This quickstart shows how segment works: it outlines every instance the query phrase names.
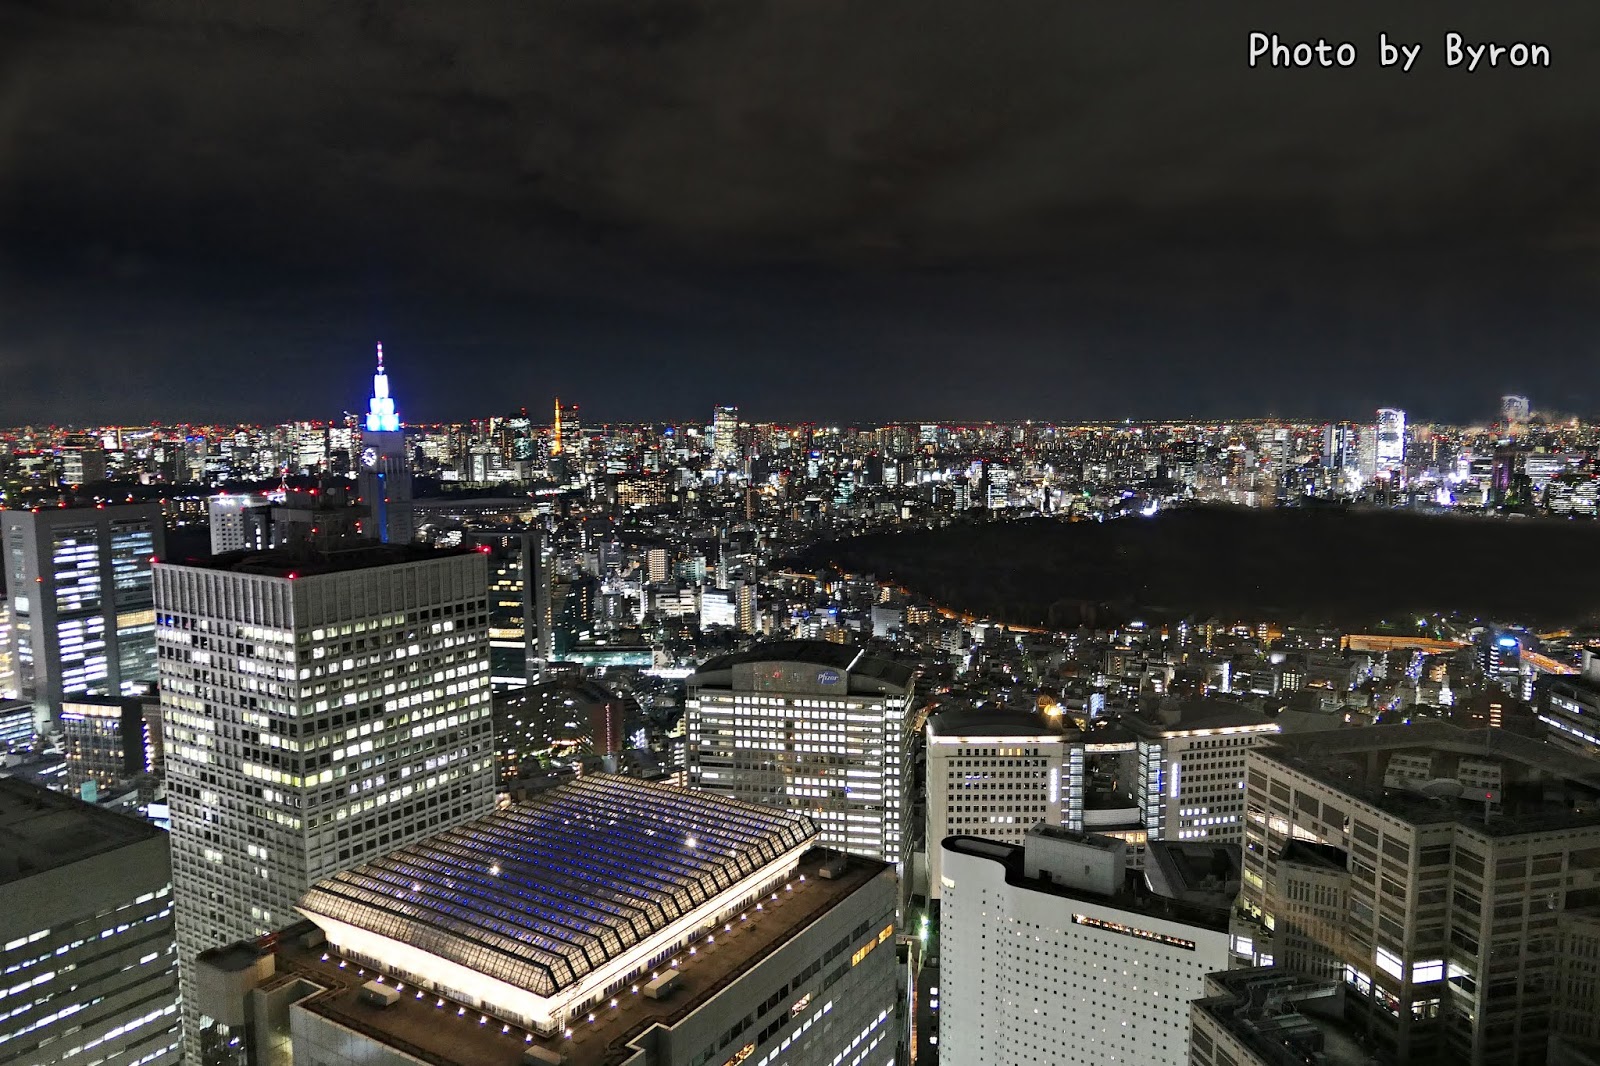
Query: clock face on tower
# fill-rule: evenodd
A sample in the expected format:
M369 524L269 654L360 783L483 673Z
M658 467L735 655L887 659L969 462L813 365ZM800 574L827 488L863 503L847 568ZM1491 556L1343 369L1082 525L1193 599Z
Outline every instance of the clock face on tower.
M363 466L370 469L376 466L377 460L377 453L374 447L366 447L361 454L361 462Z

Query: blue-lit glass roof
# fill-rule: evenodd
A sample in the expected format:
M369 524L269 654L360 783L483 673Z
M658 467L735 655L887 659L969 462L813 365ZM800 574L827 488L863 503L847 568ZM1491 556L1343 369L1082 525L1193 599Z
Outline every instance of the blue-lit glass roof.
M602 775L587 777L532 801L460 826L315 885L299 904L304 914L334 919L411 945L543 996L554 995L786 852L816 837L816 826L807 816L656 783Z

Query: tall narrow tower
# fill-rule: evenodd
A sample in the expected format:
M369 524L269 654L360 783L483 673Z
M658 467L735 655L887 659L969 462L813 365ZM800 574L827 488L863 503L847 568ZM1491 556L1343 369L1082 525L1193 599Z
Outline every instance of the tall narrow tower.
M415 534L410 461L398 412L390 394L382 347L380 343L377 347L377 364L362 440L361 470L359 477L360 497L372 514L372 533L383 543L409 544Z

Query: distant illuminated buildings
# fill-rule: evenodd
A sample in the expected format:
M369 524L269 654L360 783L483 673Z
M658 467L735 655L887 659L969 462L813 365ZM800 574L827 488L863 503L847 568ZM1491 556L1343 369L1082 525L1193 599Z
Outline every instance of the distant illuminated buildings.
M1359 470L1360 435L1357 427L1351 422L1343 421L1329 424L1324 428L1324 440L1321 459L1321 464L1324 469L1334 473Z
M902 862L908 718L915 678L911 667L848 646L822 641L779 641L705 662L688 681L687 764L691 785L731 797L807 813L818 821L823 844L892 863Z
M1530 402L1528 396L1514 395L1506 395L1501 397L1501 418L1507 430L1513 433L1525 427L1530 418L1531 410Z
M371 513L371 532L382 542L388 544L408 544L415 538L411 465L404 432L390 391L381 344L377 347L377 366L362 439L361 467L358 478L361 501Z
M0 511L10 595L12 660L20 696L34 703L40 726L50 728L65 699L76 695L127 695L156 677L154 624L151 587L151 560L164 549L164 525L159 503L106 506Z

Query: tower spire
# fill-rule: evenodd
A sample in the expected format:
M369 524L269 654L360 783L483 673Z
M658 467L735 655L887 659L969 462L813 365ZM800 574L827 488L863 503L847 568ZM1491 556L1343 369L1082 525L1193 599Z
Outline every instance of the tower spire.
M366 430L370 432L394 432L400 429L398 415L393 398L390 395L386 370L383 364L383 353L381 342L377 347L377 367L373 379L373 392L369 402L369 408L366 418Z

